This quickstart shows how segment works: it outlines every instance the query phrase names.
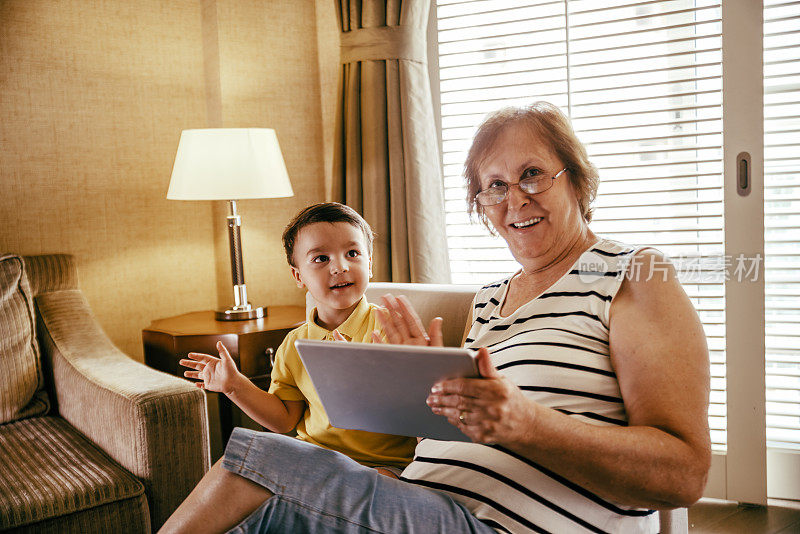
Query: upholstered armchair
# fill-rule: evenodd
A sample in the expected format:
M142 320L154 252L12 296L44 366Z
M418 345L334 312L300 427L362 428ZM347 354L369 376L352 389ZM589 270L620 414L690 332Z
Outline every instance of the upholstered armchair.
M155 532L209 468L208 432L203 393L184 380L151 369L120 352L100 328L78 286L76 268L70 255L25 256L0 255L0 452L0 529L16 532Z

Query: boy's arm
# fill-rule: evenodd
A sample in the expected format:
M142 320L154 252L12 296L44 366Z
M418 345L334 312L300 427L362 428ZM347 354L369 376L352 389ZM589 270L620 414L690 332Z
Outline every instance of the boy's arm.
M270 430L277 433L286 433L294 429L301 417L305 408L305 402L301 400L283 400L274 394L263 390L255 385L241 373L237 372L238 377L231 388L225 392L226 396L251 418L258 423ZM220 343L221 347L220 354L221 358L233 361L224 345ZM283 343L279 348L276 357L276 363L280 360L285 348Z
M190 352L189 359L182 359L179 364L196 370L184 372L185 377L201 380L195 384L200 388L223 393L250 417L263 426L274 432L285 433L291 431L296 425L303 413L305 402L301 400L291 401L283 401L275 395L262 390L253 384L249 379L239 372L234 361L223 343L218 342L217 347L220 357L216 358L210 355Z
M242 375L243 380L238 381L235 389L226 394L237 406L256 422L274 432L281 433L286 433L295 428L305 409L305 401L284 401L273 394L262 390Z

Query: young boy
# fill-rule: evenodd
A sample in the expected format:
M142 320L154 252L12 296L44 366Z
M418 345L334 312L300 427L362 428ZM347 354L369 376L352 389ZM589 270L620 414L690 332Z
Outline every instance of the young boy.
M181 360L179 364L196 370L184 372L185 377L199 379L198 387L223 393L255 421L274 432L285 433L295 428L299 439L344 453L363 465L377 467L381 475L396 472L410 462L417 441L413 438L334 428L330 425L319 398L294 346L295 339L334 340L334 332L348 341L371 342L373 331L380 328L375 305L367 303L364 293L371 277L372 231L367 222L352 208L338 203L320 203L304 209L289 223L283 234L283 242L292 275L298 286L307 288L318 305L308 313L307 322L289 333L277 350L269 392L261 390L240 373L224 345L217 343L220 358L191 352L188 360Z

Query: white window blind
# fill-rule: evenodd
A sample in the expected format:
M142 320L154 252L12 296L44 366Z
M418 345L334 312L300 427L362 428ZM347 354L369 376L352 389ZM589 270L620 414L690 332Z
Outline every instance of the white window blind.
M505 105L524 105L540 99L552 102L570 116L577 135L584 143L601 177L592 228L597 234L629 243L655 246L672 257L686 290L700 314L708 339L712 363L710 422L714 447L720 451L726 447L724 281L737 269L733 259L723 257L721 43L721 9L718 1L690 0L596 2L589 0L513 2L487 0L463 2L438 0L438 20L443 156L448 239L454 283L487 283L518 269L503 241L467 219L462 170L471 137L484 114Z
M764 123L765 184L766 382L767 444L771 447L800 451L800 2L766 0L764 4Z

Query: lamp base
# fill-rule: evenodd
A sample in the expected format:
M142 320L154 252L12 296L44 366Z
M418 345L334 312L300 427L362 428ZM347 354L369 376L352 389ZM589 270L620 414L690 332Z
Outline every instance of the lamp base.
M215 313L215 319L218 321L227 321L250 320L262 318L267 315L267 309L263 307L251 307L248 309L235 309L217 310Z

